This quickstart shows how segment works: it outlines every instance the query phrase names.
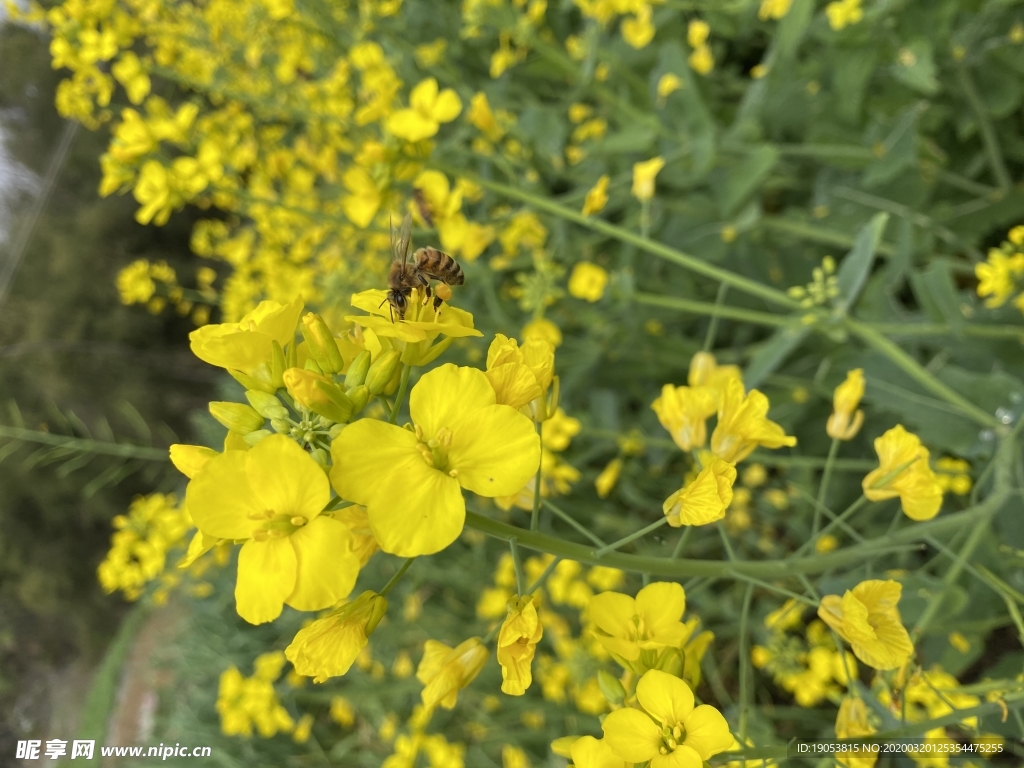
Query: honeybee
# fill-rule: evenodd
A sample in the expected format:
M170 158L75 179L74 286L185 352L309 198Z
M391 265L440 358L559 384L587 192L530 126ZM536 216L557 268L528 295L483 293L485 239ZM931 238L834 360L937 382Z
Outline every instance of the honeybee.
M397 241L392 230L392 249L393 259L388 276L388 290L385 300L390 303L392 323L397 312L399 319L404 319L412 291L422 287L426 299L431 298L430 279L437 280L441 283L433 295L433 308L437 313L443 301L451 296L450 286L464 284L464 274L458 263L449 255L433 247L418 248L414 253L412 261L407 260L411 237L411 215L406 213Z

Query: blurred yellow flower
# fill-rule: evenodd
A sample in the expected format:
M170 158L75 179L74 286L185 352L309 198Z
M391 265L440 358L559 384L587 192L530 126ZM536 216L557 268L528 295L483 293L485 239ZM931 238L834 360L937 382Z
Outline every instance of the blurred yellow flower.
M417 679L425 685L420 695L424 706L428 711L440 706L447 709L453 709L457 700L458 691L469 685L482 669L490 654L479 638L474 637L465 641L453 649L443 643L433 640L427 640L424 647L424 653L416 673Z
M387 129L391 134L411 142L419 141L436 135L441 124L453 121L462 111L462 103L455 91L451 88L440 90L436 79L431 77L420 82L410 93L410 107L398 110L389 116L386 123Z
M858 368L849 371L845 380L835 389L833 411L826 424L826 434L834 439L843 440L851 440L859 431L863 422L864 414L858 407L865 390L865 380L863 374L863 370Z
M562 333L556 324L551 321L544 318L539 318L532 321L525 326L522 331L522 336L525 342L533 338L537 338L547 340L556 348L562 344Z
M762 21L770 19L782 19L788 12L793 0L762 0L758 13L758 18Z
M341 198L342 209L349 221L361 228L368 227L379 209L382 201L382 195L375 182L367 170L359 166L353 165L348 168L342 176L342 184L349 193Z
M881 466L867 474L862 482L863 493L870 501L879 501L899 497L905 514L913 520L920 521L931 519L937 515L942 505L943 489L929 463L929 452L921 443L917 436L907 432L902 425L897 425L875 440L874 445Z
M635 10L635 15L623 20L621 28L623 38L632 48L641 49L645 47L652 41L656 31L652 21L652 7L647 3L642 3Z
M602 211L608 200L608 190L610 178L607 174L603 174L598 180L592 188L587 193L581 213L585 216Z
M901 595L902 585L892 580L868 580L860 583L841 597L837 595L829 595L822 598L818 611L818 616L852 646L855 656L867 665L880 670L895 669L903 665L914 652L914 647L907 632L902 623L897 605Z
M599 498L607 498L617 483L623 466L623 460L619 456L607 464L595 480L595 488Z
M664 73L659 79L656 87L656 91L659 102L659 104L663 104L669 95L674 92L681 89L684 85L682 79L677 75L673 73Z
M664 159L659 156L646 161L635 163L633 167L633 178L632 193L639 201L647 201L653 198L655 190L655 178L665 165Z
M718 458L713 457L707 466L698 473L695 479L670 496L663 504L663 510L671 526L678 527L685 525L705 525L725 517L725 511L732 502L733 492L732 487L737 475L735 467L731 464Z
M841 30L847 26L858 23L863 17L863 11L861 7L861 0L838 0L835 2L830 2L826 7L826 14L829 24L833 30Z
M854 739L868 737L876 733L876 729L871 726L868 719L868 710L866 704L861 698L854 696L848 696L843 698L838 711L835 724L835 734L838 739ZM838 756L836 760L848 768L873 768L878 758L877 753L867 751L863 753L854 753Z
M589 262L582 261L576 263L568 283L568 290L571 296L593 303L601 299L608 281L608 272L600 266Z
M692 356L688 372L688 383L690 387L708 386L721 391L729 379L735 379L742 382L742 375L739 367L735 365L718 365L713 354L701 351Z

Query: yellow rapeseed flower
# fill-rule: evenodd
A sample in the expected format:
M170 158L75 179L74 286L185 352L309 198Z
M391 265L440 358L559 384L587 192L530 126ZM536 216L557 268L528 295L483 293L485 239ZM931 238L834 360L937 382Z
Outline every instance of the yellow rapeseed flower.
M239 322L206 325L189 334L191 351L200 359L212 365L253 375L262 372L268 381L275 340L282 347L294 341L295 333L303 307L303 299L298 297L285 306L275 301L262 301L254 310L243 316Z
M663 504L663 510L671 526L678 527L685 525L705 525L724 518L726 510L732 502L733 492L732 487L737 475L735 467L731 464L718 458L712 458L707 466L699 472L695 479L670 496Z
M599 740L592 736L584 736L571 743L569 755L572 760L573 768L627 768L627 763L615 753L606 738Z
M903 665L914 652L914 646L902 622L897 605L901 595L902 585L892 580L868 580L860 583L841 597L837 595L829 595L822 598L817 615L850 644L857 658L869 666L881 670L895 669Z
M632 193L639 201L647 201L653 198L655 190L655 178L665 165L664 159L659 156L646 161L635 163L633 167L633 178Z
M877 732L868 722L868 710L864 701L860 697L848 696L841 701L835 724L835 734L838 739L852 739L868 737ZM873 768L877 760L878 754L869 751L862 753L852 753L848 756L841 755L836 759L847 768Z
M361 228L367 228L373 220L382 203L382 194L373 178L365 168L354 165L348 168L342 176L342 184L349 193L341 198L342 210L351 223Z
M608 200L608 189L610 181L610 177L605 173L598 180L592 188L587 193L581 213L585 216L602 211L606 205Z
M762 0L758 13L759 19L763 21L770 19L782 19L788 12L793 0Z
M720 390L724 389L726 382L730 379L742 380L742 375L739 367L735 365L718 365L713 354L704 351L694 354L690 363L687 382L690 387L707 386Z
M603 297L608 280L608 272L600 266L590 262L580 261L575 265L568 284L568 290L571 296L593 303Z
M684 85L682 79L677 75L673 73L665 73L659 78L656 89L659 104L663 104L669 95L674 92L681 89Z
M441 124L453 121L461 113L462 103L455 91L451 88L440 90L436 79L431 77L420 82L410 93L410 107L398 110L389 116L386 123L387 129L391 134L411 142L419 141L436 135Z
M496 402L518 409L545 396L554 379L554 346L548 341L536 338L525 341L521 347L517 341L497 333L488 350L485 374L496 392Z
M718 411L718 422L711 439L711 450L720 458L733 464L744 459L758 446L774 449L785 446L794 446L797 438L786 435L782 427L766 418L769 407L768 397L756 389L744 394L743 384L734 377L726 381Z
M719 393L710 386L674 386L666 383L663 387L661 396L654 401L651 407L656 413L661 424L669 433L676 445L683 451L704 447L707 438L706 427L706 420L718 410Z
M531 420L509 406L496 404L494 390L483 371L447 364L425 374L411 391L409 407L414 427L408 430L376 419L363 418L346 427L332 443L331 481L341 497L365 506L372 531L384 551L406 557L437 552L451 544L462 531L466 513L462 487L484 497L510 495L521 489L536 472L540 462L540 442Z
M636 698L640 708L622 708L609 713L601 724L605 738L615 755L628 762L637 763L650 762L650 768L699 768L712 756L729 749L734 741L727 722L717 709L709 705L694 706L693 692L684 681L660 670L653 669L646 672L636 685Z
M635 15L623 20L621 28L623 38L632 48L641 49L645 47L653 40L656 30L652 22L652 8L648 3L644 3L635 9Z
M549 320L544 318L538 318L528 323L522 330L522 337L524 341L528 341L533 338L538 338L547 340L556 348L560 346L563 339L561 331L556 324Z
M997 308L1003 305L1017 289L1018 282L1024 275L1024 254L1016 253L1009 255L996 248L991 248L986 261L975 264L975 273L979 283L977 290L977 295L985 300L985 306L989 308Z
M862 425L864 416L862 411L858 408L865 389L865 380L863 374L863 370L858 368L849 371L845 380L835 389L833 411L826 424L826 432L830 438L842 440L851 440L859 431Z
M863 17L863 11L861 7L861 0L838 0L835 2L830 2L826 7L826 15L830 25L833 30L841 30L847 26L858 23Z
M424 647L424 653L417 670L416 677L424 686L421 695L422 703L427 710L432 710L439 706L448 709L453 709L457 701L458 691L469 685L482 669L490 654L479 638L474 637L465 641L453 649L443 643L433 640L427 640Z
M276 619L285 603L299 610L318 611L333 605L350 593L358 573L360 563L353 552L351 532L345 524L321 513L330 498L330 487L322 468L292 440L282 435L269 435L249 451L228 450L210 459L187 486L187 506L199 530L210 537L245 541L239 555L235 596L238 615L255 625Z
M529 595L525 597L515 596L508 601L508 614L499 632L496 651L497 659L502 669L502 681L501 691L509 695L523 695L532 682L532 671L531 667L536 647L543 635L543 631L533 596Z
M608 463L595 480L595 488L597 493L600 498L607 498L617 483L623 466L623 461L621 457L617 457Z
M657 656L666 648L679 649L686 641L692 632L681 620L686 608L685 592L680 584L668 582L655 582L641 589L634 598L622 593L606 592L593 596L586 611L594 626L594 634L599 643L612 654L624 660L623 665L640 660L648 667L654 666Z
M902 425L897 425L875 440L874 445L881 466L866 475L862 483L863 493L870 501L879 501L899 497L905 514L913 520L920 521L931 519L937 515L942 505L943 489L929 463L929 452L921 443L918 437L906 431Z
M331 677L345 675L368 643L368 638L387 611L387 600L372 591L365 591L354 600L300 630L286 649L284 654L299 674L314 678L314 683L322 683ZM335 710L332 703L332 717Z

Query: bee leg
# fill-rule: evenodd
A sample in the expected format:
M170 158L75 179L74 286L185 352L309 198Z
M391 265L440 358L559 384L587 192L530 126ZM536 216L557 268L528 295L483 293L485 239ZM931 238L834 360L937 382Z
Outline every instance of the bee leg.
M432 296L432 292L429 284L424 284L424 296L423 305L425 306L428 302Z

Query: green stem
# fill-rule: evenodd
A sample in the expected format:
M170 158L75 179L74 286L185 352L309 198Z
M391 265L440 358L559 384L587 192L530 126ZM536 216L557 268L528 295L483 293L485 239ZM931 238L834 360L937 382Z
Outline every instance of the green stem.
M671 558L675 559L680 557L691 534L694 528L693 526L686 526L683 531L674 549Z
M818 539L830 532L832 529L843 524L858 510L868 502L868 499L862 494L857 500L850 505L819 532L815 533L810 540L797 549L795 555L799 555L808 549L813 549Z
M912 640L918 640L925 631L941 607L947 590L954 584L975 549L988 530L988 518L986 517L976 523L957 557L947 572L943 580L943 589L932 596L911 632Z
M739 670L739 736L741 743L746 743L748 713L751 703L751 683L749 679L751 670L749 643L749 615L753 592L753 584L748 584L745 593L740 621Z
M413 562L418 558L412 557L407 559L399 569L389 580L378 594L382 597L386 597L387 595L404 575L411 566Z
M998 433L1005 431L1003 425L991 415L972 403L940 381L911 357L901 348L872 328L851 318L845 318L844 323L850 332L859 337L870 346L883 354L930 392L954 406L982 426L996 429Z
M517 594L522 595L525 588L525 578L518 545L518 541L516 537L511 537L509 541L510 548L513 561L517 588Z
M535 531L539 530L539 512L541 501L542 469L543 469L543 442L541 438L540 443L541 457L535 479L535 487L533 503L531 514L530 530ZM539 438L541 436L542 428L542 422L537 422L536 426Z
M565 512L545 498L542 502L544 506L551 510L554 514L593 542L597 547L602 547L606 546L606 542L570 516Z
M661 527L669 522L667 518L663 517L657 521L621 539L594 551L595 557L600 558L606 554L636 540Z
M398 391L396 397L389 419L390 423L395 424L397 421L398 415L404 401L412 367L403 363Z
M562 558L556 556L549 565L545 569L532 585L526 590L525 595L531 595L545 583L547 579L555 569Z
M729 306L723 304L699 301L676 297L662 296L637 291L632 297L638 304L661 307L699 315L710 316L715 324L721 316L728 319L774 327L781 327L789 324L790 320L787 316ZM720 284L727 287L725 283Z
M736 557L721 520L719 520L716 525L729 561L735 561Z
M558 204L538 195L471 174L458 173L484 188L504 197L520 201L546 213L553 215L609 237L635 246L639 249L694 272L727 284L739 290L777 305L792 309L798 308L798 303L789 297L785 293L662 244L648 239L596 217L586 217L577 211Z
M714 344L715 339L719 322L721 316L717 309L724 305L724 301L728 290L728 285L722 282L719 286L715 302L715 312L712 314L704 342L703 351L707 352L711 350Z
M817 503L815 508L812 529L812 537L816 538L820 527L821 512L822 508L826 507L825 501L833 465L837 456L841 440L837 438L833 438L822 475L817 496Z
M957 66L957 74L962 89L977 119L987 158L996 181L1000 189L1008 192L1012 186L1012 181L1006 167L993 126L983 102L966 67L962 63Z
M67 436L18 427L0 426L0 438L5 438L57 447L69 453L88 453L148 461L169 461L169 455L166 449L149 448L140 446L115 443Z

